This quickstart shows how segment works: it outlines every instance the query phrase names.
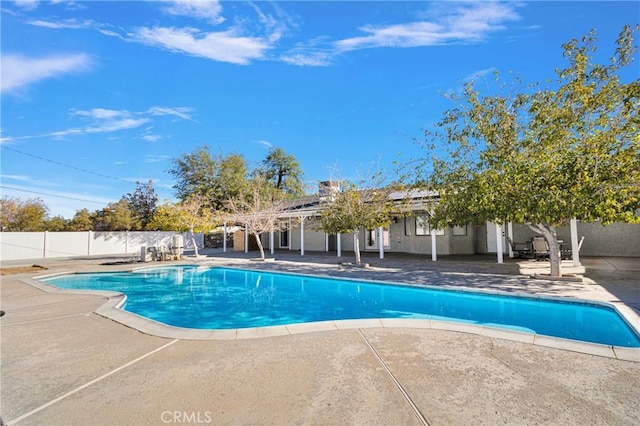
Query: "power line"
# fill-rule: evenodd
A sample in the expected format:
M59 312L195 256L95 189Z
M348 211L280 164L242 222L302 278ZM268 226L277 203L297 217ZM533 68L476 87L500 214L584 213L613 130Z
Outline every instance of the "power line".
M83 199L77 198L58 195L40 192L21 189L7 186L3 185L0 185L0 188L8 189L18 191L37 194L42 195L73 200L86 202L104 205L106 203L92 200Z
M128 184L133 184L132 182L122 179L100 173L95 172L66 164L28 153L6 146L3 143L0 147L4 149L47 162L65 167L86 173L94 175L127 183Z

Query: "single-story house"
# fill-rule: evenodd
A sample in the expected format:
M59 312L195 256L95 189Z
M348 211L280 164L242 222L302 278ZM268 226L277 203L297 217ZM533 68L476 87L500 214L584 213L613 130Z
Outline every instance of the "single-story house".
M392 216L392 223L384 229L359 230L360 246L363 251L379 252L381 257L387 252L394 252L431 255L434 261L437 255L474 254L496 253L500 263L503 255L512 255L512 246L508 243L529 241L537 234L524 224L508 224L497 227L494 223L473 224L443 229L430 229L427 222L429 204L437 199L437 194L427 191L412 191L408 193L393 192L388 196L404 206L410 213ZM302 255L307 251L335 252L337 256L353 251L354 239L352 234L330 235L318 229L318 219L325 200L336 188L323 181L317 195L305 196L287 203L287 207L281 213L281 221L289 222L285 229L262 234L262 243L266 250L283 249L297 251ZM640 224L615 223L605 226L598 222L583 222L574 219L570 225L557 230L559 239L583 256L640 256ZM574 263L579 264L579 257L575 254Z

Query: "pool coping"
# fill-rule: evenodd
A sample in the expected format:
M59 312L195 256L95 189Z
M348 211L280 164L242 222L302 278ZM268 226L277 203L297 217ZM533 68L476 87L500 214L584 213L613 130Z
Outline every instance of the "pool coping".
M540 346L635 362L640 362L640 348L624 347L586 342L506 329L484 325L436 319L417 319L387 318L334 320L261 327L232 329L193 329L168 325L122 309L126 301L127 295L120 292L101 290L62 289L39 280L62 275L105 272L93 272L61 271L59 272L26 278L19 280L25 283L48 293L65 294L89 294L107 299L94 313L145 334L165 338L185 340L228 340L264 338L325 331L376 328L409 328L428 329L458 332L508 340ZM454 291L480 293L537 299L570 301L604 306L612 309L619 314L631 329L637 333L639 329L632 324L640 319L632 309L624 305L618 305L609 302L571 297L541 295L524 292L515 293L490 290L443 286L439 287L408 283L369 280L361 278L338 277L253 269L249 271L264 273L277 273L314 278L327 278L370 283L407 286ZM147 266L108 272L129 272L160 268L157 266ZM218 265L199 265L210 267L221 267L229 269L246 270L242 268ZM194 266L191 263L173 265L169 267Z

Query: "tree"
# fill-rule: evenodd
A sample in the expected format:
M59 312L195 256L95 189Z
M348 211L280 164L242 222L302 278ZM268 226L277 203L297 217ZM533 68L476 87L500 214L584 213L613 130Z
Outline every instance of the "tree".
M278 148L272 147L267 156L262 163L262 167L259 171L277 190L285 194L286 198L294 198L304 195L304 188L300 166L295 157L286 153L282 148Z
M2 231L30 232L45 231L45 221L47 217L48 208L42 200L38 198L30 198L23 201L17 198L9 197L3 197L0 201L0 208Z
M246 191L247 168L245 158L238 154L231 154L225 157L221 156L213 157L207 146L196 148L193 153L184 154L181 158L173 159L174 167L168 171L177 181L174 186L178 200L185 201L194 196L203 196L210 208L216 210L222 208L228 199L236 196Z
M207 205L207 201L205 197L201 195L195 195L177 204L166 202L158 207L154 216L149 225L149 229L183 232L190 232L195 252L195 257L199 255L198 248L195 239L195 232L207 232L216 226L216 220L212 210Z
M343 182L341 190L328 199L321 212L320 221L318 228L332 235L340 233L354 233L354 251L357 265L361 265L359 232L361 228L368 230L374 230L380 227L388 226L391 222L391 214L395 207L394 203L389 199L390 187L382 187L378 185L372 184L358 186L349 182Z
M71 220L68 225L68 229L71 231L89 231L93 229L93 218L91 214L88 209L84 208L83 209L77 210L74 216Z
M152 180L150 180L145 185L136 180L136 190L132 193L128 193L125 197L129 204L130 209L136 222L135 228L142 230L147 230L149 223L152 219L155 213L158 197L154 189Z
M241 194L229 200L226 209L229 213L226 217L230 220L241 224L245 226L248 233L254 236L260 252L261 260L265 260L264 248L261 239L261 235L265 232L283 229L287 225L281 221L281 217L284 207L282 203L282 192L271 186L264 175L256 174L250 182L251 192L251 198Z
M66 231L68 228L68 222L65 218L60 215L56 215L56 216L46 219L45 224L46 230L51 231L57 232Z
M596 35L593 31L579 41L574 39L563 45L564 56L568 61L568 68L557 70L556 88L531 89L515 95L481 95L468 83L459 106L445 113L444 119L438 125L440 131L425 133L429 142L447 141L449 155L444 157L433 150L433 169L427 184L441 196L431 219L432 225L441 226L490 221L500 223L511 221L525 223L535 232L543 235L549 246L551 276L561 275L556 228L567 224L574 217L587 221L600 220L603 225L614 221L639 222L640 166L638 160L640 145L638 106L640 95L640 79L622 83L619 74L633 62L637 49L633 44L633 29L625 26L617 41L615 53L607 65L598 64L593 56L596 49Z
M192 153L183 154L182 157L173 160L173 168L168 171L176 180L174 187L176 191L176 195L179 200L185 200L194 195L211 196L212 191L216 177L216 160L211 156L208 146L197 147Z
M214 200L212 207L217 210L223 208L228 200L241 196L245 196L248 192L250 186L247 179L247 167L246 162L243 156L239 154L230 154L225 157L218 157L218 167L216 185L213 192Z
M12 231L18 215L20 208L20 200L12 197L8 197L4 196L0 201L0 223L2 231Z
M102 210L96 211L94 217L94 225L97 231L127 231L135 228L136 222L132 211L126 198L122 197L118 202L109 204Z

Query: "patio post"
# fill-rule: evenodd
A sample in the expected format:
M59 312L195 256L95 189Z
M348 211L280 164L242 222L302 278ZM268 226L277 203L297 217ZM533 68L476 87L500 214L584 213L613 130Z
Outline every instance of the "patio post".
M245 223L244 242L244 252L247 253L248 253L249 249L248 248L248 244L249 240L248 236L248 225L249 224Z
M270 252L272 256L274 253L274 230L275 229L271 228L269 236Z
M508 222L507 227L507 234L510 240L514 242L513 235L513 224L512 222ZM508 254L509 258L513 258L514 256L513 248L511 244L509 244L508 247Z
M380 259L384 259L384 250L383 231L383 227L379 227L378 230L378 237L379 251L379 255Z
M337 257L341 257L341 233L337 233L336 241L337 245Z
M300 217L301 243L301 256L304 256L304 233L305 235L304 227L304 223L305 217Z
M579 257L579 242L577 228L577 220L575 217L571 219L570 224L571 241L573 266L579 266L581 265Z
M431 240L431 247L432 261L436 261L437 259L436 246L436 231L433 227L431 230L430 228Z
M226 253L227 249L227 223L225 220L223 223L223 252Z
M496 233L497 255L497 263L502 265L503 261L503 255L502 226L497 223L495 224L496 228Z

